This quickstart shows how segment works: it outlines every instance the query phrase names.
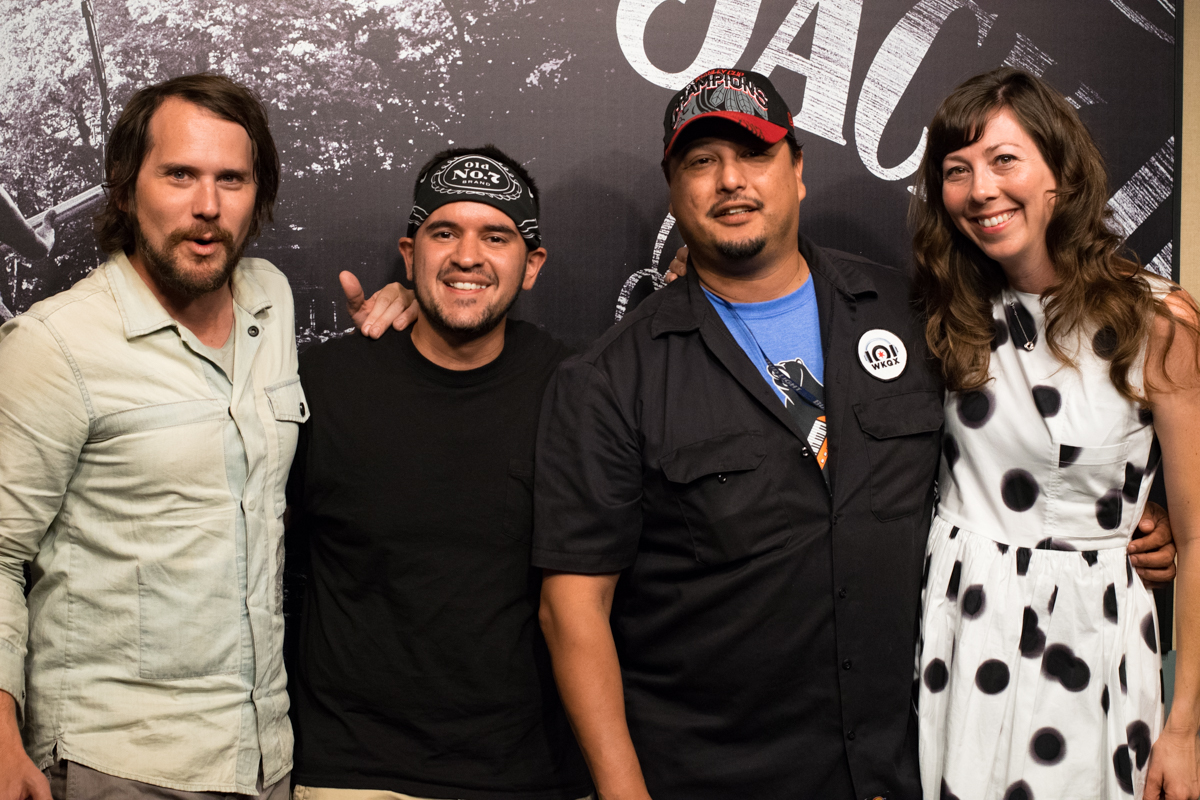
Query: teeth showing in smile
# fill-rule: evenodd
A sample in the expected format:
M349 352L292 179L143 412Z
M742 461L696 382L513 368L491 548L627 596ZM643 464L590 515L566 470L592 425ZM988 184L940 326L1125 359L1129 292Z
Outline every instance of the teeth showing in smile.
M978 223L984 228L995 227L1009 220L1015 215L1016 211L1007 211L995 216L978 219Z
M736 208L721 212L718 216L730 216L743 214L748 213L752 210L748 208Z
M471 291L485 288L485 285L473 283L461 282L450 282L449 285L454 288L466 291Z

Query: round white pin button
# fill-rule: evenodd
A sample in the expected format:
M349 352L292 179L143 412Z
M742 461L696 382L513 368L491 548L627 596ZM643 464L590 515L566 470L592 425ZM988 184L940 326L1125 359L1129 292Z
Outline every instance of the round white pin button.
M872 329L863 334L858 343L858 356L863 367L871 376L883 381L890 381L902 375L907 363L907 352L903 341L892 332L882 329Z

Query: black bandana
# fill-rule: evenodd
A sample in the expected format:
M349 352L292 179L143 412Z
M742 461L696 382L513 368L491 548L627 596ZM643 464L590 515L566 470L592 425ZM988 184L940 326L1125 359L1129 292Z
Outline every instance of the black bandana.
M409 220L407 235L412 237L423 222L438 208L448 203L464 201L479 202L495 207L510 217L529 248L534 249L542 246L537 217L538 210L529 188L514 172L498 161L482 155L468 154L447 159L433 166L418 179L415 201Z

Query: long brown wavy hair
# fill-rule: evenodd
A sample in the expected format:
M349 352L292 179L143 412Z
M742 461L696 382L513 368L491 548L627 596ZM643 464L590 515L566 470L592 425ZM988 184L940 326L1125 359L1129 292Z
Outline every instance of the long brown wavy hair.
M1121 394L1132 401L1145 400L1130 383L1130 373L1158 315L1183 324L1195 335L1195 324L1176 318L1162 300L1155 297L1145 271L1109 226L1108 183L1105 163L1088 130L1062 95L1038 78L1015 68L1000 68L966 80L943 101L929 127L927 147L918 174L909 213L916 267L914 286L926 320L926 339L932 353L940 360L947 388L960 391L979 388L987 383L991 345L996 332L991 304L1008 282L1000 266L957 229L943 203L943 160L947 155L979 141L989 120L1001 109L1008 109L1035 143L1056 181L1056 201L1044 236L1057 281L1046 292L1044 340L1055 357L1066 366L1075 363L1063 345L1074 331L1093 332L1093 349L1110 363L1109 378ZM1162 370L1175 330L1174 324L1162 354Z

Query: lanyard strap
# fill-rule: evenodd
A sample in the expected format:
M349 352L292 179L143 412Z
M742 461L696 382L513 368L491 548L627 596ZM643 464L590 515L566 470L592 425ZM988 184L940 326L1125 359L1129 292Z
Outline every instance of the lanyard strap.
M768 357L751 328L747 324L733 305L723 298L713 295L731 312L741 327L750 337L757 348L765 363L766 369L773 379L782 384L796 395L823 412L825 411L825 406L822 400L818 398L796 381L782 368L777 365Z

